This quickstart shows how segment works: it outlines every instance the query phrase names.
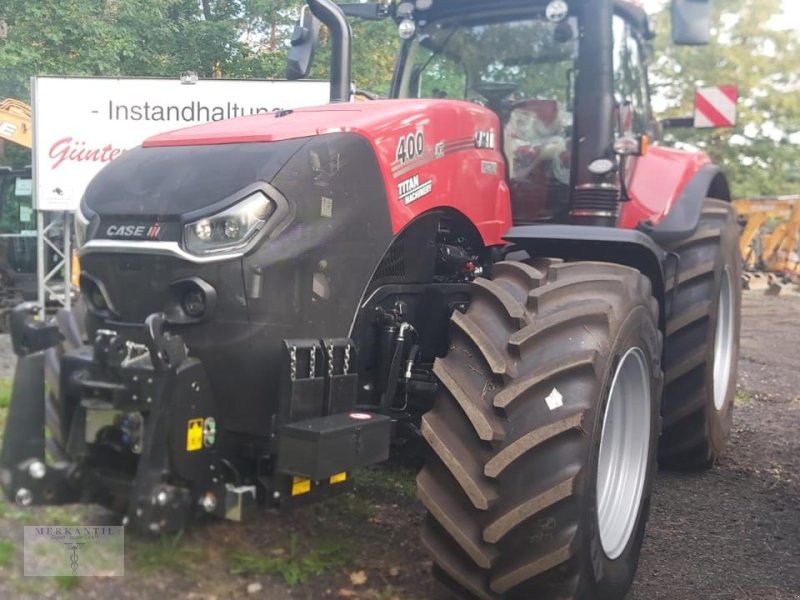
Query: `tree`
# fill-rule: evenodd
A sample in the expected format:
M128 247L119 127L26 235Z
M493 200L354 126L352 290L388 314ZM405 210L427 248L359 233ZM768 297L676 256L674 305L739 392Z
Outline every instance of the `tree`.
M713 3L715 28L712 32L713 41L708 47L675 47L663 36L657 42L659 58L651 69L657 84L653 91L667 103L666 116L685 116L692 113L695 88L702 85L735 84L740 87L739 123L733 130L670 132L670 136L693 144L708 152L725 171L731 182L734 195L738 197L800 193L797 174L800 163L800 145L792 142L792 135L800 129L800 74L797 69L800 59L800 45L795 31L780 28L776 18L782 13L781 0L718 0ZM668 11L664 10L656 16L659 31L668 31Z
M36 0L5 0L0 12L0 97L11 97L26 101L30 98L30 79L33 75L178 77L184 71L195 71L200 77L253 78L283 78L293 24L303 4L302 0ZM398 40L393 21L354 22L354 80L361 89L387 94ZM327 79L329 50L323 46L311 76ZM5 158L17 167L30 163L29 153L8 147Z
M232 65L244 64L254 59L252 49L240 37L244 0L149 0L5 0L0 17L5 24L4 35L0 40L0 98L11 97L27 101L30 97L30 78L35 75L84 76L155 76L176 77L183 71L194 70L202 77L212 77ZM9 147L5 158L18 166L30 162L29 154Z

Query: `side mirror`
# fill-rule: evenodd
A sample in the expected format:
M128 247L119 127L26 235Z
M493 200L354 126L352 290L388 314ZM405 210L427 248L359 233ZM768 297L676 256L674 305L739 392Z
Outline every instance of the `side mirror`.
M672 38L674 43L678 45L707 45L710 41L711 15L710 0L672 0Z
M311 12L307 5L302 8L300 19L296 22L291 41L291 47L287 58L286 77L289 80L303 79L309 75L319 41L319 35L321 23Z

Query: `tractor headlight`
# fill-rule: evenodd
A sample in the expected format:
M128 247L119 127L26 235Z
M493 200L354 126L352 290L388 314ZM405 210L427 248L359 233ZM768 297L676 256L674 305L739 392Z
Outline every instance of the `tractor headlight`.
M261 191L257 191L232 207L218 214L189 223L184 227L184 238L186 250L194 255L206 255L232 251L244 248L257 236L276 209L275 203Z
M80 248L83 246L86 240L87 231L90 221L90 219L84 215L80 207L75 211L74 218L74 230L76 246Z

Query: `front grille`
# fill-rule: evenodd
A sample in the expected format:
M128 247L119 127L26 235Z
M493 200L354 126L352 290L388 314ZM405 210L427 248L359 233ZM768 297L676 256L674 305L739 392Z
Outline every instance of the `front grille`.
M391 247L382 261L377 270L375 276L375 280L384 283L397 280L402 280L405 276L405 255L404 242L398 239Z

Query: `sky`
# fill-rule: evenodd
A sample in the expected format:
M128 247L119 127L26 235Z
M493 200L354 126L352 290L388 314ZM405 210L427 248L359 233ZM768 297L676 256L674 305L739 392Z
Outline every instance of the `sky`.
M800 30L800 3L796 0L783 0L784 12L785 20L783 20L787 28L791 28ZM667 0L644 0L645 6L649 13L655 12L666 3Z
M788 19L786 20L793 24L793 28L800 28L800 3L797 2L797 0L784 0L784 13Z

